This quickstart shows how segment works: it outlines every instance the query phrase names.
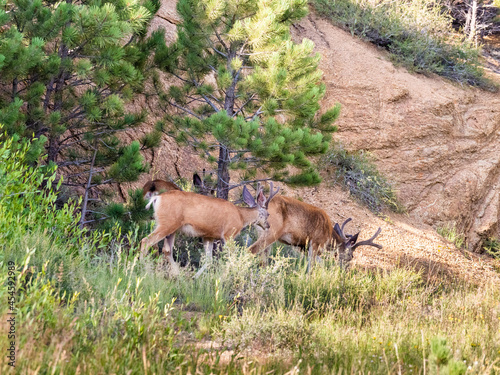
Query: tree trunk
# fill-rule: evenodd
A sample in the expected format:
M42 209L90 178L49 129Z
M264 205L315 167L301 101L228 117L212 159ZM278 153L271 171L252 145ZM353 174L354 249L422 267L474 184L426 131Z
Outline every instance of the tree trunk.
M87 183L85 190L84 198L82 204L80 223L79 222L80 229L83 229L85 222L86 215L88 202L88 198L90 190L92 179L93 169L95 162L97 151L97 142L94 142L94 152L90 167L88 180Z
M470 28L469 36L468 38L470 42L474 42L475 45L477 45L476 35L477 13L478 3L477 5L477 0L472 0L472 7L471 11Z
M55 88L46 94L47 95L44 104L44 108L47 109L50 101L50 94L54 93L54 111L58 111L62 109L64 97L64 91L66 84L66 79L68 78L68 74L62 64L55 82ZM51 128L49 132L49 138L48 161L56 161L60 148L60 134L55 135ZM68 56L68 47L63 43L59 46L58 54L63 62ZM52 80L51 81L51 85L47 89L47 91L53 87ZM67 0L67 4L72 2Z
M217 173L218 177L217 186L217 197L228 201L230 176L229 174L230 154L227 147L221 143L219 143L219 149L218 168ZM231 61L236 55L235 51L232 51L228 57L228 68L232 75L233 79L231 86L226 91L224 106L224 109L229 117L234 117L234 111L236 87L238 80L239 73L234 71L231 67Z
M48 155L47 160L55 163L57 161L57 157L59 152L59 136L54 135L50 133L49 138Z
M218 174L217 189L217 197L223 199L228 200L229 188L229 183L230 179L228 167L229 163L229 153L227 149L224 144L219 144L219 154L217 176Z

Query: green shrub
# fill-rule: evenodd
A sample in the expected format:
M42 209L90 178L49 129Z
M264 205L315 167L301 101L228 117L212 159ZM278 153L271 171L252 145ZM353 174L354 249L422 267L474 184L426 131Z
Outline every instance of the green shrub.
M321 163L327 168L331 167L335 168L335 176L333 180L340 183L349 190L352 195L374 212L379 214L385 206L396 212L402 212L404 209L397 199L395 191L391 185L380 173L370 159L369 154L362 152L348 152L341 144L335 143L323 158Z
M265 351L305 349L310 346L312 342L311 331L306 318L300 308L285 309L281 308L277 309L261 310L259 307L253 308L244 309L240 315L226 321L222 323L222 329L216 333L228 344L239 347L250 347Z
M429 360L431 368L438 374L461 375L465 374L467 370L467 366L461 361L454 360L452 352L450 348L448 347L446 339L441 337L435 337L431 339Z

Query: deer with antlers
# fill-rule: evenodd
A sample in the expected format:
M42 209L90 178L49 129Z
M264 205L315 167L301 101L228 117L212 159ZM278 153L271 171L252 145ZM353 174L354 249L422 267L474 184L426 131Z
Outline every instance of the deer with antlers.
M253 254L261 254L264 262L267 262L267 254L269 246L277 241L289 245L299 247L303 250L308 250L308 267L310 271L316 256L320 255L323 250L338 250L338 260L341 265L347 265L353 257L353 253L356 248L364 245L382 248L382 246L373 242L380 232L380 227L372 238L365 241L357 242L359 234L349 235L344 234L344 227L352 218L347 219L341 227L336 223L333 227L330 219L324 210L293 198L278 195L268 206L270 230L263 231L258 228L259 238L249 249Z
M213 240L218 239L225 241L239 234L244 227L253 224L265 230L269 228L267 207L277 193L279 188L274 191L271 184L271 191L268 199L264 195L262 189L258 189L255 200L246 187L243 188L243 200L248 204L250 208L237 206L223 199L177 190L171 190L161 194L151 196L149 204L153 205L156 224L156 229L141 241L141 257L149 247L166 238L163 252L171 266L172 274L179 274L179 269L173 258L173 249L176 233L181 232L189 236L202 238L208 262L212 259ZM196 278L207 267L205 266L196 274Z

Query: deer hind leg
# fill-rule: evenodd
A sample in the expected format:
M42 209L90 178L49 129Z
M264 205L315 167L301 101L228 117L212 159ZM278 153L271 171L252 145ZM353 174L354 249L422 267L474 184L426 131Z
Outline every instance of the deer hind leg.
M270 233L266 234L268 235L263 234L265 235L259 237L256 242L249 247L249 251L253 254L258 254L265 250L267 251L270 245L277 241L280 236Z
M259 262L262 267L267 267L268 263L269 256L270 246L267 247L259 253L260 257L260 262Z
M150 235L146 237L141 240L140 253L141 259L144 255L146 250L150 247L155 245L156 244L164 238L171 233L166 229L161 227L157 227Z
M193 277L196 279L205 271L207 267L211 264L213 256L213 246L214 240L212 239L204 238L203 240L205 252L205 262L204 264Z
M178 228L165 227L159 226L148 236L144 238L141 242L140 251L140 258L143 259L146 251L149 247L154 245L164 238L166 238L164 245L163 251L164 255L171 266L172 274L179 274L179 267L175 262L173 258L173 246L175 239L175 233Z
M174 276L178 276L180 273L180 269L178 265L175 261L173 255L173 250L175 239L175 233L173 233L165 238L165 242L163 252L164 257L165 257L170 265L171 270L171 274Z
M281 234L268 232L266 236L266 233L259 237L255 243L251 247L250 245L249 251L253 254L260 254L260 265L264 267L268 265L268 258L270 247L273 243L277 241Z

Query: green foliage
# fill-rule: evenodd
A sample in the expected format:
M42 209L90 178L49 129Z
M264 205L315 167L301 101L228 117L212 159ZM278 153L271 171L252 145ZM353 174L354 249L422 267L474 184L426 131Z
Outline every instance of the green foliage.
M445 225L441 226L436 229L438 234L439 234L446 239L454 244L458 248L462 248L466 246L466 243L464 234L460 232L457 228L455 223L446 223Z
M76 203L69 202L56 209L57 190L60 186L62 181L58 182L57 186L53 185L56 177L54 166L48 166L43 168L31 167L27 164L32 162L34 157L33 152L39 146L33 147L25 140L19 140L18 136L10 137L4 135L5 141L0 144L0 214L0 243L4 246L20 241L25 232L42 232L51 228L51 234L55 240L63 238L78 238L80 233L73 224L74 219L73 212L76 208ZM38 140L34 140L35 146Z
M125 2L117 0L78 2L56 2L41 0L0 1L0 26L5 25L0 34L0 83L4 90L0 95L0 122L4 124L8 136L35 137L40 141L32 143L33 154L37 154L45 144L48 161L64 167L64 185L84 187L86 193L82 207L82 223L89 208L97 209L98 187L112 182L133 181L146 169L138 141L130 143L116 135L121 131L136 127L144 121L145 113L127 113L125 103L131 99L134 92L142 91L147 60L153 45L143 36L153 13L158 9L158 2L137 0ZM154 132L144 137L142 147L156 147L160 133ZM86 204L90 195L93 203Z
M458 82L493 90L496 88L485 78L481 66L479 49L471 46L468 41L455 35L451 25L452 20L448 13L443 10L442 3L435 0L401 1L383 1L374 3L366 0L357 1L347 0L313 0L314 7L319 13L329 18L336 24L349 30L354 34L372 42L388 50L396 63L404 65L410 70L422 73L434 73Z
M498 239L494 238L489 238L484 242L483 247L484 251L488 254L495 258L500 259L500 242Z
M465 374L467 370L467 366L461 361L454 360L450 349L447 345L447 339L440 337L433 337L431 341L430 347L431 353L429 358L431 367L437 374L461 375Z
M319 101L324 96L325 86L321 82L322 73L318 70L319 54L313 54L313 43L305 38L300 45L292 42L289 31L291 24L307 14L307 2L303 0L269 1L265 3L253 0L243 3L233 0L215 1L201 0L181 0L176 7L182 20L178 28L178 41L168 48L159 37L155 58L157 67L177 79L178 84L165 89L157 77L155 84L162 100L177 112L166 116L165 121L169 126L165 131L179 142L190 145L211 162L217 162L218 196L226 198L229 186L229 169L245 170L244 179L253 179L258 171L273 175L274 179L289 181L298 184L317 184L320 180L315 167L308 158L326 152L331 133L337 129L332 125L340 113L339 105L319 115ZM290 176L290 165L295 167L296 175Z
M391 185L380 173L370 159L368 153L358 152L348 152L340 143L335 143L324 157L321 163L327 170L332 167L335 169L335 176L334 181L340 181L349 191L354 197L358 199L375 213L379 214L385 206L396 212L400 212L404 210L401 204L397 199L395 191Z

